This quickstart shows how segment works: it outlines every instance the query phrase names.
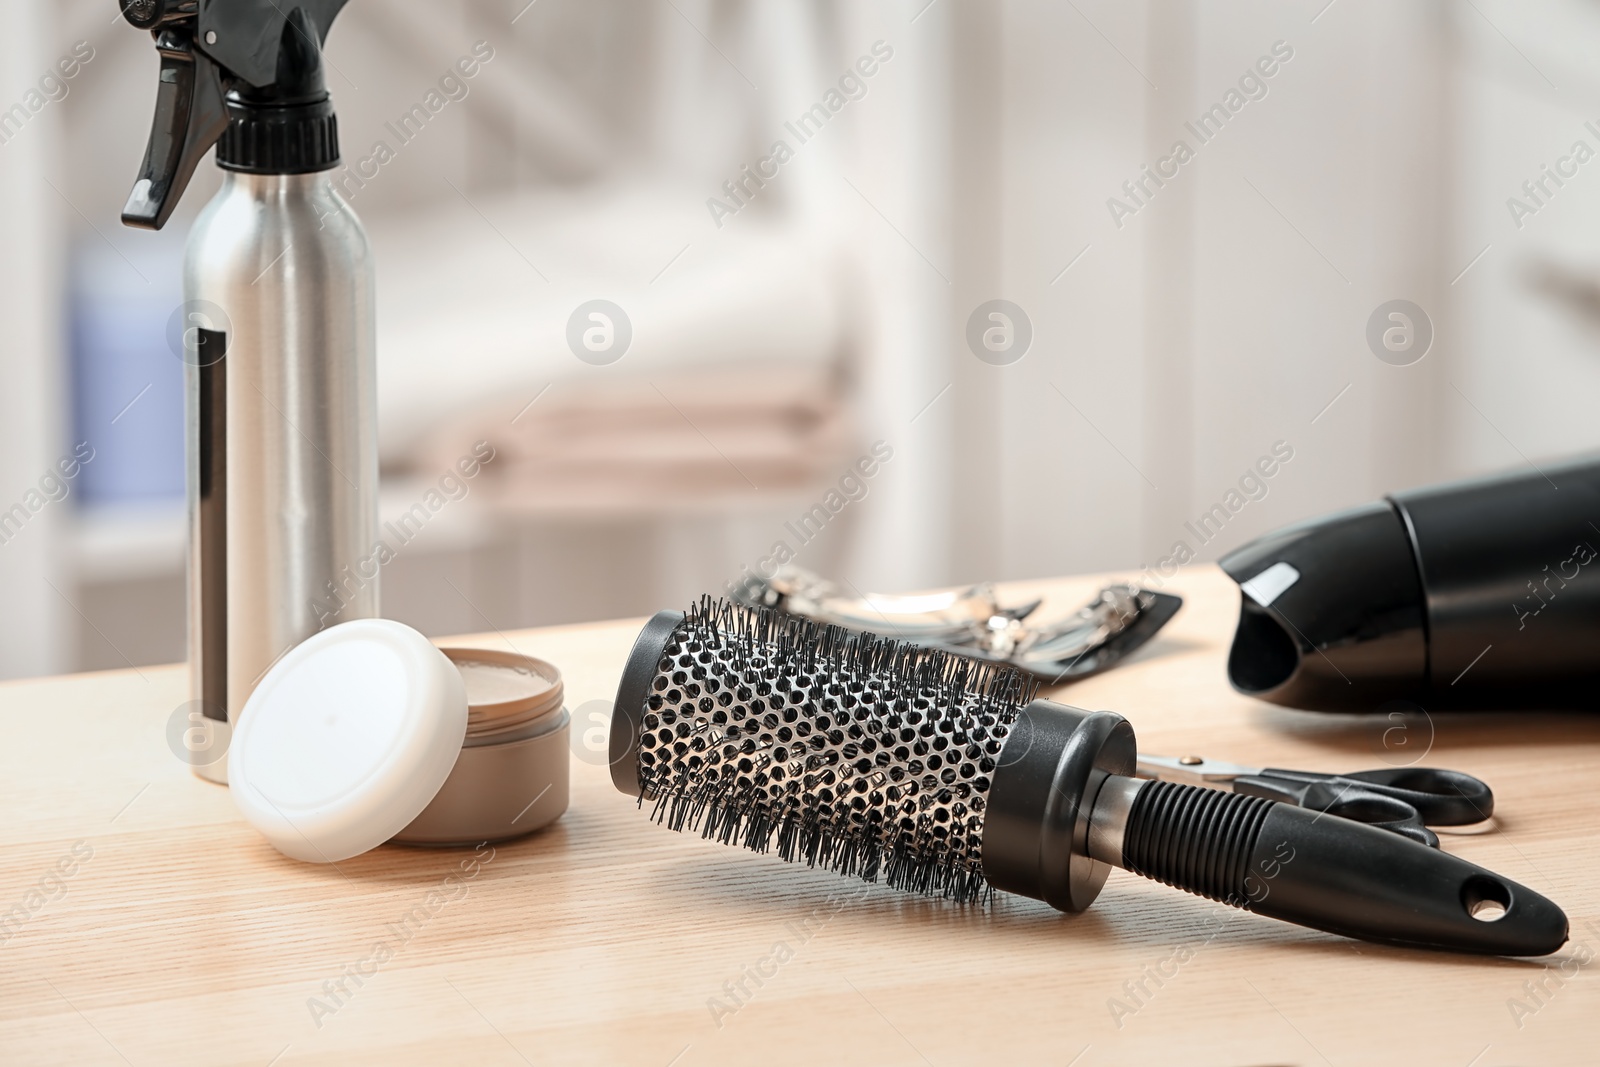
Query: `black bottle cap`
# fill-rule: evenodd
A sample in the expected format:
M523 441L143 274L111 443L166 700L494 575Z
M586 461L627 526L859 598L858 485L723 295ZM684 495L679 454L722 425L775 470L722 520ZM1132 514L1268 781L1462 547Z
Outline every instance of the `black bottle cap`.
M332 169L340 163L337 118L329 102L274 107L245 103L230 96L228 101L229 125L217 143L216 162L224 169L253 174L302 174Z
M330 169L340 162L337 123L325 85L321 49L311 21L303 9L295 7L284 21L273 83L264 87L239 86L227 94L229 125L217 143L217 164L225 169L256 174L300 174Z

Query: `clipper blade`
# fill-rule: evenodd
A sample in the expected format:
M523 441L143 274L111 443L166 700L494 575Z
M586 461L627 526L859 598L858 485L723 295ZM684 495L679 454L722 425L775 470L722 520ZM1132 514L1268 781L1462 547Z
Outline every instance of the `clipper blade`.
M899 888L960 901L988 899L980 852L991 777L1009 731L1038 688L1034 680L1017 670L764 610L753 610L707 597L683 616L658 616L636 646L613 719L613 756L635 760L639 802L652 801L651 817L675 830L697 830L705 837ZM634 743L619 746L619 730L634 730Z

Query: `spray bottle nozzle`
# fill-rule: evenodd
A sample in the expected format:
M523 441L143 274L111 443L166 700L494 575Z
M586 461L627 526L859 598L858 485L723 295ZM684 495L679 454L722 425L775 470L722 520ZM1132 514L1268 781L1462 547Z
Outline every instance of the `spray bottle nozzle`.
M157 105L145 158L121 219L127 225L158 230L166 223L201 160L230 127L229 93L243 97L256 106L299 103L306 98L307 75L320 80L320 51L332 21L348 0L117 0L125 20L152 33L160 59Z
M120 0L120 5L125 19L136 28L150 30L165 22L196 17L199 0Z

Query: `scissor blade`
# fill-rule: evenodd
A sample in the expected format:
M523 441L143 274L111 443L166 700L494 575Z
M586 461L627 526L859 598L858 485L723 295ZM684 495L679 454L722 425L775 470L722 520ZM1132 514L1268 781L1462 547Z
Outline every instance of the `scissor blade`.
M1224 787L1235 778L1261 773L1261 769L1195 756L1186 756L1180 758L1141 754L1137 758L1137 776L1152 779Z

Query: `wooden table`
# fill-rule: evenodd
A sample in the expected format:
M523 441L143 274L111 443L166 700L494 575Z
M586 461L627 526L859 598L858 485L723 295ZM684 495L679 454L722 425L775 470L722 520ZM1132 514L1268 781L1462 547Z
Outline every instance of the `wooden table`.
M1012 896L986 910L924 900L664 830L612 789L604 768L575 760L571 810L550 830L482 853L384 848L329 868L280 857L239 820L224 789L199 780L169 750L167 721L185 698L185 674L171 666L0 685L0 917L0 985L0 1063L267 1064L811 1064L1439 1064L1453 1067L1600 1062L1599 805L1594 798L1600 715L1437 715L1427 723L1288 712L1231 692L1222 669L1239 594L1217 570L1194 566L1170 584L1189 601L1167 630L1125 667L1056 693L1064 702L1126 713L1146 750L1333 771L1425 758L1488 778L1499 798L1494 832L1445 838L1445 847L1547 894L1569 911L1574 941L1547 962L1478 958L1376 947L1276 923L1115 872L1095 907L1076 917ZM565 671L571 707L611 696L637 622L494 634L478 641L547 657ZM1018 584L1064 606L1084 601L1101 577ZM423 914L403 943L392 924Z

